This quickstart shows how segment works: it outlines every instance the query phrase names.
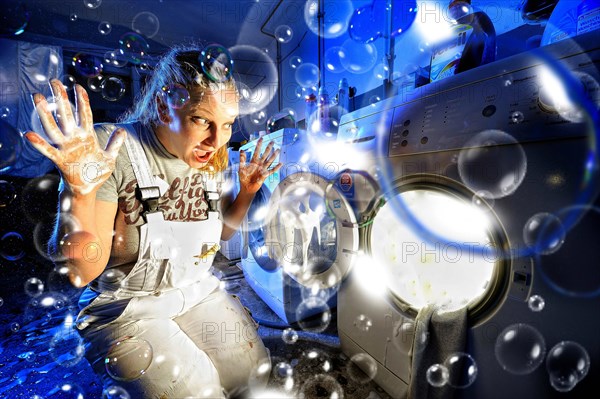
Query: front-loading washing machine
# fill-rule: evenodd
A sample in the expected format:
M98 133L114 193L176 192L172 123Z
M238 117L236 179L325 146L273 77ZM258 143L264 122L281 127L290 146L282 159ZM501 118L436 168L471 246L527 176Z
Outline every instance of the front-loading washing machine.
M279 149L280 153L275 162L283 163L280 170L268 178L255 196L242 226L242 269L248 283L270 308L287 324L300 323L301 328L315 332L326 328L337 303L337 288L350 269L359 247L359 224L356 218L356 212L335 183L339 169L336 164L320 157L314 147L315 142L310 139L303 130L285 128L264 136L262 150L272 141L274 150ZM248 161L255 150L257 142L253 141L240 148L246 152ZM358 194L352 201L356 202L361 198Z
M343 351L351 357L367 353L372 361L357 364L394 398L407 397L415 344L414 323L420 309L434 303L442 313L467 307L466 351L474 361L477 373L471 381L453 390L454 397L491 399L520 398L589 397L583 392L594 392L600 372L597 365L600 360L600 271L595 247L600 238L600 215L597 143L600 96L598 64L600 57L597 34L592 33L530 52L519 54L408 92L343 116L338 135L340 142L379 148L364 155L371 161L365 169L378 178L382 187L374 206L360 230L362 258L358 259L338 293L338 330ZM563 345L580 348L579 358L561 359ZM557 372L557 358L564 362Z

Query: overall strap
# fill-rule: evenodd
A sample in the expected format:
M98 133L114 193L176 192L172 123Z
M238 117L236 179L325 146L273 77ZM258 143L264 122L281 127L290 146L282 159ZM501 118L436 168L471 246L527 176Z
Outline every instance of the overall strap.
M147 214L158 212L158 200L161 195L159 187L152 172L147 158L139 140L137 133L131 125L126 124L121 126L126 129L128 133L125 142L126 149L131 162L134 174L137 180L136 196L143 203L144 209L142 215L147 223Z

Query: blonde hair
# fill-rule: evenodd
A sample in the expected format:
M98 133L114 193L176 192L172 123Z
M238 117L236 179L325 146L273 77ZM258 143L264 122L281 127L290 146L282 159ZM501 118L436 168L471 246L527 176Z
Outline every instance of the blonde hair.
M165 88L178 83L187 89L191 96L190 104L201 98L203 93L212 92L224 89L231 89L237 91L235 81L221 63L215 62L210 69L210 73L218 82L212 81L202 70L199 59L202 51L203 45L183 45L174 47L159 60L152 75L144 86L140 94L136 97L133 107L119 117L119 122L123 123L140 122L146 126L153 127L160 124L159 114L155 96L162 94ZM207 165L202 170L214 171L219 172L225 170L228 164L227 146L223 146L217 150Z

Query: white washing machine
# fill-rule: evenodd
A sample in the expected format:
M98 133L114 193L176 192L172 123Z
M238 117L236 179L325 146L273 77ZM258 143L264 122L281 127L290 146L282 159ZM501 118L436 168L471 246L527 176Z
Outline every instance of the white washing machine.
M583 392L596 392L600 370L600 272L596 247L600 239L600 203L598 197L599 72L600 49L597 32L505 59L399 95L342 117L338 141L379 148L365 153L371 164L365 168L380 180L382 187L374 206L360 230L362 258L358 259L338 292L338 328L342 349L350 357L365 353L375 361L357 363L394 398L405 398L411 376L411 348L414 332L407 329L425 303L434 303L444 311L468 307L467 351L476 362L478 372L472 384L454 391L454 397L479 399L591 397ZM496 354L510 338L504 330L519 323L532 326L544 340L537 346L536 361L562 341L573 341L584 347L590 359L582 358L576 367L591 366L587 375L568 392L559 392L551 385L545 359L530 370L517 369Z
M304 330L317 331L326 328L337 299L337 289L351 267L359 246L359 223L356 219L356 211L335 184L339 166L320 160L305 131L288 128L263 136L263 151L270 142L274 142L274 149L281 149L280 156L274 161L283 163L282 168L268 179L256 195L243 225L242 268L247 282L274 312L287 324L299 323ZM250 159L255 149L256 142L250 142L241 148ZM358 194L353 201L357 202L361 198Z

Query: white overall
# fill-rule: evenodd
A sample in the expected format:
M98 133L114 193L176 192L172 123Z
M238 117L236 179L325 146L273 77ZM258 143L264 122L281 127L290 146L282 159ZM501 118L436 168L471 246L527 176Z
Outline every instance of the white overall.
M207 220L192 222L165 221L161 212L149 212L145 215L147 223L140 227L140 243L138 259L133 269L122 279L108 285L105 278L99 294L90 304L82 309L77 319L77 327L86 343L86 357L105 385L118 385L126 389L132 398L173 398L200 397L223 398L223 392L232 393L243 390L253 370L262 358L268 358L268 353L256 331L256 325L238 299L219 289L219 282L209 270L218 247L222 224L217 211L211 209ZM127 149L132 162L137 162L141 171L136 177L140 188L157 186L141 147L128 128ZM210 202L218 199L216 184L207 178L204 185ZM109 366L104 364L108 355Z

